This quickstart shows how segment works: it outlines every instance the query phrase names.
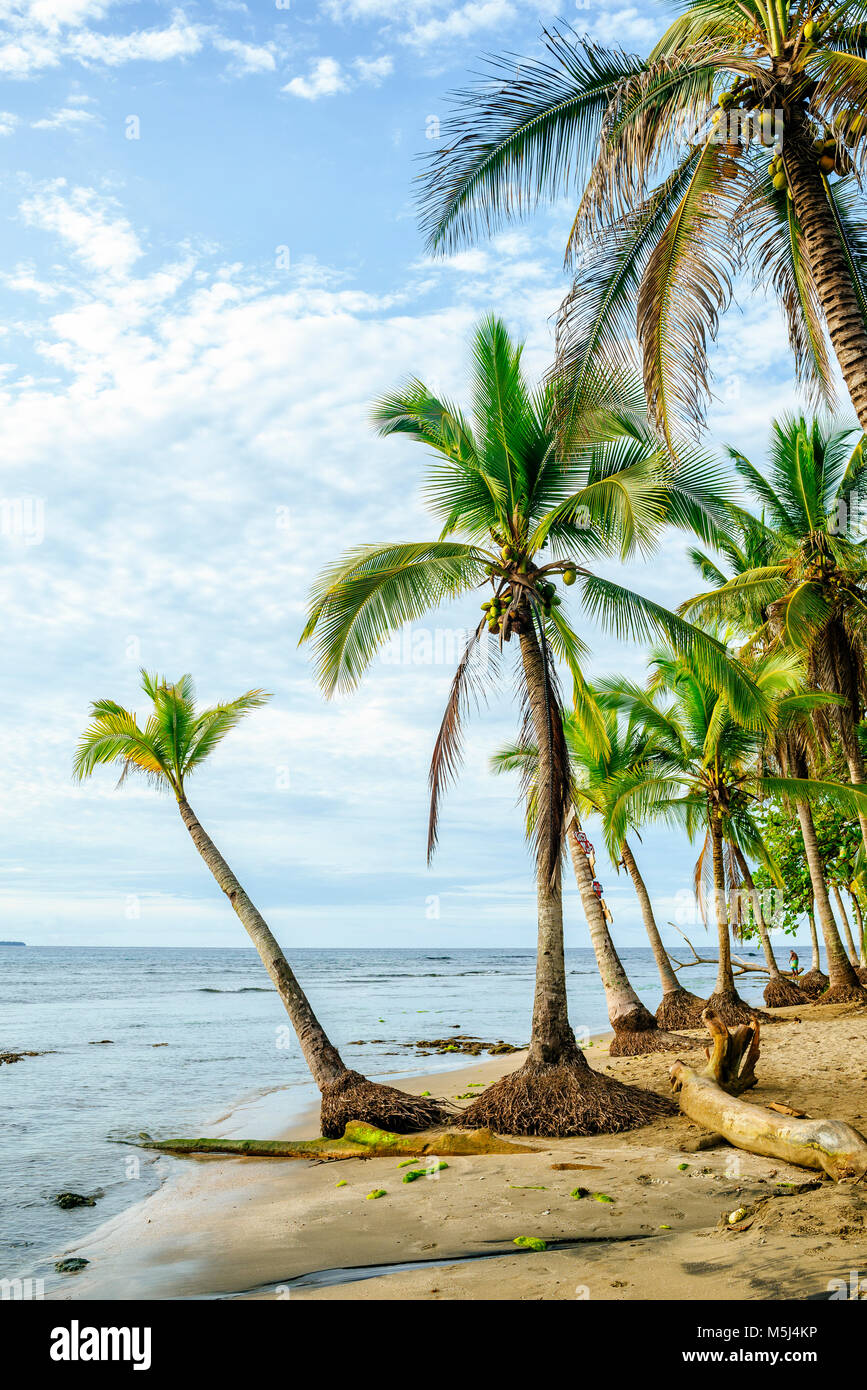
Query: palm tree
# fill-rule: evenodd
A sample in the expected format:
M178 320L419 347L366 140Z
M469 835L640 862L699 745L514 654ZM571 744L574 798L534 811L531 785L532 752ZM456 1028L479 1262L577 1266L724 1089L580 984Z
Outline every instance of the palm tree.
M809 685L836 698L815 712L817 738L787 740L778 757L794 774L805 778L816 771L819 748L832 755L836 735L853 785L865 783L865 765L858 734L867 688L863 615L867 612L867 550L864 543L839 533L865 476L864 436L852 449L852 430L832 430L820 422L788 417L773 423L769 460L761 470L736 451L730 451L736 467L765 513L761 522L743 517L745 544L725 549L733 574L728 578L707 556L695 551L694 558L715 588L683 604L682 612L704 618L737 622L752 650L779 650L789 647L803 654ZM828 969L835 998L849 997L857 982L844 966L845 955L828 897L823 866L809 801L800 801L797 808L814 895L829 957ZM863 843L867 846L867 813L863 799L856 803Z
M861 424L867 428L867 257L858 182L867 162L866 75L862 0L774 0L695 0L670 25L647 59L602 48L566 28L544 33L545 54L535 59L497 59L478 87L464 92L443 128L443 143L430 157L420 200L429 246L448 251L562 193L581 195L567 247L567 261L578 264L572 291L561 311L561 360L580 380L599 355L618 358L637 327L647 395L655 418L669 436L677 419L700 420L708 389L707 344L731 299L734 280L745 268L758 288L775 291L785 314L799 378L815 398L831 402L832 391L826 330Z
M502 322L489 317L473 336L472 419L414 379L378 402L373 415L381 435L401 434L430 449L436 460L425 482L425 500L441 526L438 540L362 547L345 555L316 581L303 640L314 642L318 679L326 695L355 686L389 633L449 601L482 588L490 594L458 666L432 757L428 854L435 850L440 794L459 766L463 717L473 696L483 696L506 643L518 639L517 677L524 722L539 750L536 832L538 931L537 975L529 1056L524 1066L492 1087L462 1115L462 1122L518 1133L564 1134L628 1128L668 1107L663 1098L623 1086L591 1070L575 1041L568 1017L563 949L561 856L572 783L554 662L560 657L572 676L577 716L591 736L604 741L604 728L587 693L580 664L586 647L567 620L553 582L559 577L568 589L577 581L585 610L636 636L663 629L748 711L755 698L751 682L732 670L721 645L628 590L593 574L578 558L649 546L663 521L684 508L705 517L704 502L718 486L700 468L672 479L656 440L648 434L640 410L601 412L595 396L591 423L581 421L581 444L558 454L551 427L554 388L549 384L533 392L522 373L521 348L512 343Z
M682 611L709 617L742 617L744 600L761 608L760 624L750 640L789 645L804 653L810 685L843 698L827 713L840 740L852 783L865 782L865 765L857 733L867 693L865 666L865 617L867 613L867 546L841 533L841 523L867 475L863 435L852 449L852 431L827 429L819 420L786 417L773 423L768 463L760 470L735 451L730 451L740 475L764 510L766 536L771 546L763 564L738 569L731 579L685 604ZM862 835L867 846L867 816L861 812Z
M145 725L139 724L134 713L111 700L97 700L91 706L92 721L79 742L74 762L74 775L83 782L101 764L118 764L122 770L119 786L131 772L141 774L158 789L173 793L182 820L195 846L253 942L289 1016L308 1067L320 1091L322 1132L325 1137L341 1137L348 1120L361 1120L398 1132L412 1132L446 1120L449 1110L434 1100L409 1096L391 1087L373 1084L357 1072L348 1069L326 1035L275 937L192 810L185 789L189 778L247 713L261 706L271 697L260 689L252 690L232 701L197 711L193 679L187 674L174 683L142 670L141 687L153 706Z
M634 886L663 989L663 1000L655 1016L644 1006L631 983L612 938L594 874L591 848L581 829L579 815L596 814L606 830L613 810L612 801L618 780L631 773L641 775L654 743L638 728L626 729L613 711L604 712L607 745L601 747L585 737L573 713L564 718L564 730L574 774L573 798L574 814L568 826L567 841L607 1003L609 1019L615 1035L610 1048L610 1055L633 1055L650 1051L682 1050L686 1043L661 1030L674 1026L661 1018L674 1017L679 1028L701 1027L701 1013L706 1003L683 988L678 980L659 933L650 896L627 837L608 848L613 865L626 868ZM537 749L532 743L521 742L504 747L491 760L495 773L520 772L528 793L528 822L532 825Z
M736 841L730 841L727 847L734 863L734 867L747 896L749 908L741 902L741 888L735 894L733 919L736 932L747 921L758 934L765 958L769 979L763 993L764 1002L770 1008L793 1006L809 1002L797 983L785 977L780 970L773 948L765 916L761 893L758 889L748 862ZM771 875L775 888L779 889L783 886L779 871L768 854L763 867L771 866Z
M700 888L709 883L716 919L719 952L717 982L707 1005L731 1024L747 1021L757 1014L736 992L731 961L729 895L743 879L733 851L736 847L745 862L751 857L767 865L770 861L755 816L755 807L766 794L790 795L808 810L812 797L824 797L848 807L859 794L852 788L796 776L768 777L762 768L768 734L744 727L723 698L710 691L687 659L661 650L651 660L652 675L648 690L618 678L597 683L598 701L627 715L631 723L644 727L664 748L664 761L658 766L650 759L644 776L625 780L610 833L615 836L625 830L629 813L683 825L692 838L701 831L704 842L695 875L699 902L705 900ZM822 707L829 697L802 691L802 674L792 653L772 653L752 662L755 686L772 702L778 730L788 732L809 711ZM834 983L829 949L829 973Z

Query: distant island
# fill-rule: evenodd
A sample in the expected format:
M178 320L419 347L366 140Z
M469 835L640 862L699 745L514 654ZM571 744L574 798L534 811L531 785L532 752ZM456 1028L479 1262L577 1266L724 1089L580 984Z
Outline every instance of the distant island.
M21 947L26 946L26 943L22 941L4 941L0 940L0 947L7 946L12 946Z

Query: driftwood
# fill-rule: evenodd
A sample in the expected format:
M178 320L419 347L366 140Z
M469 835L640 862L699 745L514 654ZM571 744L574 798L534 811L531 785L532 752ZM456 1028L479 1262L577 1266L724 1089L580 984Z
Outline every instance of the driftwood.
M669 921L669 925L676 929L689 947L693 954L693 959L685 962L680 961L669 951L670 958L674 962L675 972L701 965L707 965L716 968L719 963L717 957L701 957L692 942L675 923ZM755 964L743 960L732 952L732 971L735 978L751 973L766 975L770 974L767 964ZM782 978L797 984L799 977L791 972L782 970L779 973Z
M134 1141L141 1147L177 1155L216 1154L261 1158L304 1158L308 1159L365 1158L395 1155L410 1156L439 1156L485 1154L528 1154L538 1151L495 1136L490 1130L464 1131L443 1130L401 1135L378 1129L363 1122L353 1121L346 1125L344 1136L340 1139L288 1140L237 1140L209 1138Z
M844 1121L806 1118L793 1113L789 1107L772 1110L736 1098L756 1084L755 1067L759 1057L759 1025L756 1021L728 1031L711 1009L701 1015L711 1035L712 1047L707 1049L708 1065L699 1073L679 1060L670 1070L670 1081L685 1115L744 1150L824 1172L837 1181L861 1181L867 1178L867 1138Z

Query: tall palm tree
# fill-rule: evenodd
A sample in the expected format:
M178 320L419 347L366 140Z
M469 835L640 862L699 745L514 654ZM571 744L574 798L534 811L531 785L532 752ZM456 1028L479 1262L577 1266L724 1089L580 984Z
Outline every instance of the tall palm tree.
M132 773L142 774L157 789L170 792L196 849L231 904L256 949L289 1016L308 1067L320 1091L322 1132L327 1137L341 1137L348 1119L364 1120L397 1132L412 1132L446 1120L450 1110L434 1100L409 1096L391 1087L371 1083L358 1072L348 1069L322 1027L271 930L198 820L187 798L186 782L245 715L262 705L271 697L261 690L250 690L236 700L197 710L194 683L189 674L172 683L142 669L140 686L153 705L146 722L140 725L134 713L111 700L96 700L91 707L92 721L79 742L74 761L74 776L83 781L101 764L117 764L122 770L119 785Z
M648 690L619 679L597 682L598 699L654 734L666 751L664 762L658 767L650 759L644 776L624 781L618 814L612 818L612 835L625 831L629 812L683 825L692 838L700 831L704 842L696 873L697 891L707 882L711 885L719 948L717 982L707 1004L729 1023L744 1022L757 1014L736 992L731 961L729 893L741 880L732 849L767 864L769 859L754 812L760 798L769 794L790 794L809 809L809 798L824 796L845 807L859 796L855 789L795 776L769 778L762 769L768 734L745 728L723 698L710 691L687 659L661 650L651 660L652 675ZM806 712L821 707L827 697L801 691L802 675L795 658L789 653L766 654L753 663L753 680L764 696L773 701L777 725L785 731Z
M682 612L705 619L736 621L752 649L779 650L789 647L803 654L809 685L836 697L826 708L815 710L816 739L797 739L779 752L782 760L803 777L816 772L818 747L830 755L838 738L852 784L862 785L867 777L858 731L867 694L865 643L867 607L867 547L864 542L842 532L865 479L864 435L853 447L852 430L833 429L816 420L787 417L773 423L769 459L761 470L736 451L730 451L740 474L763 511L763 520L743 520L751 543L725 550L733 573L729 578L706 556L696 551L694 559L715 588L683 604ZM799 803L797 813L804 834L816 906L828 949L838 964L830 985L838 998L851 991L855 982L840 962L842 947L830 904L810 806ZM867 846L867 803L861 800L857 807L863 842Z
M563 948L561 858L572 783L555 672L555 659L561 658L572 677L577 716L591 736L604 742L604 728L587 693L580 664L586 648L567 619L553 581L577 585L586 612L608 618L624 633L668 632L746 712L753 707L752 682L732 670L721 645L648 601L592 573L580 559L648 547L663 521L685 509L707 516L703 504L717 486L700 469L671 477L657 441L647 433L639 411L600 411L595 397L591 423L583 420L580 444L558 454L551 425L555 389L549 384L533 392L524 376L520 353L501 321L489 317L473 336L472 419L414 379L377 403L373 417L381 435L402 435L429 448L435 458L423 494L441 529L439 540L363 547L346 554L317 580L302 641L314 642L318 678L325 694L355 686L389 633L449 601L483 588L489 596L458 666L432 757L428 853L435 849L441 791L458 769L464 715L473 696L483 695L506 643L518 639L517 679L524 722L539 750L536 832L538 929L537 974L529 1057L523 1067L491 1088L462 1115L462 1122L524 1133L583 1133L632 1127L666 1106L660 1097L625 1087L591 1070L576 1044L568 1017Z
M567 842L606 997L609 1019L615 1035L609 1051L613 1056L684 1048L684 1039L674 1039L663 1029L701 1027L701 1014L706 1002L682 988L661 938L649 894L628 838L608 847L611 862L618 868L625 867L633 883L664 994L655 1018L643 1004L631 983L614 943L594 878L594 867L578 817L589 813L599 818L607 831L620 778L633 774L641 775L654 749L654 739L637 726L627 730L613 711L604 711L607 744L602 747L585 737L573 713L564 718L564 730L573 770L573 799L575 814L568 825ZM498 773L519 772L528 791L528 819L532 822L537 750L533 743L519 742L503 748L492 759L492 769Z
M708 387L706 348L732 295L733 281L745 268L759 288L774 290L785 313L799 377L815 398L830 401L832 390L826 330L862 426L867 428L867 258L858 180L867 163L867 71L862 0L773 0L698 0L685 6L646 59L603 48L565 28L544 33L545 54L533 59L497 59L479 86L463 93L443 129L443 143L430 157L422 192L422 216L430 247L448 251L526 211L546 197L581 194L567 249L567 260L579 263L572 292L561 310L561 358L580 379L600 354L619 357L637 328L650 409L668 435L677 419L700 420Z

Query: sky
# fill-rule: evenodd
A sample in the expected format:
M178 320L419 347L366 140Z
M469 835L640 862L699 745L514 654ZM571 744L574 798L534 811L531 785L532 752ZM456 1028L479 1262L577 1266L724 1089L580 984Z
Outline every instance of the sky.
M413 185L455 88L465 85L487 52L537 53L542 25L558 16L599 40L646 53L665 15L661 6L504 0L227 0L181 5L93 0L0 0L0 154L3 194L0 216L0 580L2 596L0 707L0 937L57 945L245 945L246 937L188 840L172 800L103 768L84 787L71 780L71 759L92 699L109 697L143 711L139 666L173 678L190 671L207 704L260 686L274 698L229 737L187 787L193 806L285 946L533 946L536 903L515 786L488 773L489 755L516 731L509 686L471 721L464 774L444 804L439 854L426 868L427 768L462 632L475 620L475 598L430 616L420 638L385 652L355 693L325 702L314 684L308 651L297 647L309 585L320 568L356 543L432 538L435 531L418 498L422 451L404 440L376 440L367 421L370 402L410 373L460 400L466 384L469 333L482 315L495 309L526 344L527 370L539 376L551 360L553 316L566 288L561 259L573 207L567 199L444 261L428 258L416 222ZM706 447L736 444L760 464L771 418L796 402L784 330L774 305L743 294L720 331ZM671 920L702 944L690 900L695 848L670 831L648 829L637 848L667 940L680 940ZM670 605L697 589L682 536L668 535L651 561L626 567L626 582ZM599 868L620 945L645 942L629 884L600 855ZM594 652L591 671L642 674L644 657L577 619ZM567 897L567 946L588 945L574 890Z

